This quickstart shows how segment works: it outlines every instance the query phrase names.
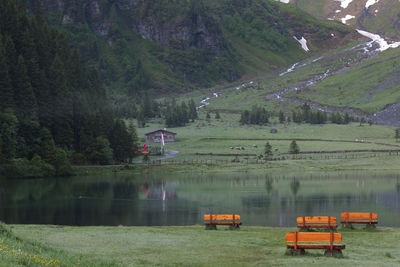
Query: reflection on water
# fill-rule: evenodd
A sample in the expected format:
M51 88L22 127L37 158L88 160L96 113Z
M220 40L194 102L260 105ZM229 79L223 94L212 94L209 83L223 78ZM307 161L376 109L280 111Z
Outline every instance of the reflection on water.
M10 223L39 224L84 225L183 225L202 224L202 215L206 213L217 213L240 214L244 225L289 226L294 226L297 216L329 215L339 217L341 212L349 211L358 212L377 212L379 216L379 224L387 226L400 226L400 181L397 175L380 173L370 174L351 172L336 174L314 174L305 176L247 175L228 174L224 175L183 174L160 177L158 173L149 172L128 176L116 176L96 178L90 177L78 177L66 179L19 180L0 180L0 220Z

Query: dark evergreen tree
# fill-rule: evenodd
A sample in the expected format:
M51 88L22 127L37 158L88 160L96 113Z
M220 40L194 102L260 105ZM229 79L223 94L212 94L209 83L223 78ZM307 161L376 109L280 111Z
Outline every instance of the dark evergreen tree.
M134 146L133 139L130 133L129 133L125 124L121 119L116 119L113 126L109 139L110 141L110 145L113 151L114 158L118 163L126 162L133 157L134 153Z
M37 118L37 105L36 100L31 84L29 77L28 77L24 59L21 55L18 60L18 66L17 64L16 74L18 77L18 79L14 80L14 99L17 115L20 119L24 119L33 120Z
M192 98L189 102L188 106L189 110L189 118L193 123L198 117L198 115L195 103Z
M6 59L6 55L1 34L0 35L0 111L3 111L8 108L14 108L14 93L13 89L9 75L8 67Z
M219 111L216 111L215 114L215 119L220 119L220 115Z
M290 145L289 149L289 153L292 154L298 154L300 151L299 147L296 142L297 141L293 140Z
M279 116L278 114L279 120L280 123L284 123L285 121L285 116L283 112L281 111L279 111Z
M269 142L266 142L264 152L264 157L265 159L269 159L273 154L272 151L272 147Z

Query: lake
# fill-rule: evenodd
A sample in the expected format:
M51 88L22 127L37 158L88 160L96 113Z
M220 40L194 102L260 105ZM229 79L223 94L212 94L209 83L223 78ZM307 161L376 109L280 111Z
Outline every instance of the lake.
M214 174L195 173L163 174L158 171L148 171L143 173L114 175L97 177L82 177L41 179L37 180L0 180L0 220L10 224L46 224L83 226L94 225L158 226L163 225L191 225L203 223L203 215L207 213L240 214L244 225L265 226L295 226L296 216L307 216L326 215L340 217L340 212L378 212L379 226L400 226L400 175L388 173L371 173L355 172L333 173L318 173L291 175L234 173Z

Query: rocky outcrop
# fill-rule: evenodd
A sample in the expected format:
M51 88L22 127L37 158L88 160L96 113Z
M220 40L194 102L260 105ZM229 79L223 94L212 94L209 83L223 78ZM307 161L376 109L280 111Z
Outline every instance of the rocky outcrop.
M133 30L137 32L144 39L159 42L166 46L172 45L176 48L183 49L185 50L193 46L202 49L210 49L217 54L220 54L222 42L220 29L212 31L208 29L201 15L198 15L195 20L195 23L188 22L187 20L177 19L162 23L157 22L153 17L148 18L144 20L136 20L133 24Z

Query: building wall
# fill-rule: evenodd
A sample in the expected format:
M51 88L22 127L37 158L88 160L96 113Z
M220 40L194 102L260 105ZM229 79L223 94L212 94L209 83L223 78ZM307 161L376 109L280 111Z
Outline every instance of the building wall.
M146 141L149 142L161 142L161 132L156 132L149 135L147 135ZM165 133L164 136L164 141L167 142L175 142L175 139L173 134Z

